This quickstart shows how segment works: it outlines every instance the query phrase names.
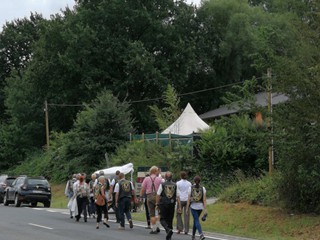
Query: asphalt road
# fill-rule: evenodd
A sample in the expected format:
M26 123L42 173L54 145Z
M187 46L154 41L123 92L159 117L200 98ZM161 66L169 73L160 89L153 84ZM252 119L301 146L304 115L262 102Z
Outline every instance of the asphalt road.
M148 234L150 230L145 229L145 223L134 221L134 228L130 229L128 225L126 225L126 230L118 230L118 224L114 222L114 215L110 213L110 228L106 228L104 225L100 225L100 229L95 228L96 224L95 219L88 219L87 223L83 222L83 218L78 222L69 218L68 210L64 209L38 208L31 208L27 206L24 206L17 208L11 205L5 206L1 204L0 207L0 240L61 240L99 240L103 239L114 240L160 240L164 240L166 236L165 231L162 229L160 233L155 235ZM243 239L235 237L223 235L214 235L208 233L206 239L226 240ZM175 233L172 237L173 240L191 240L191 235L179 235Z

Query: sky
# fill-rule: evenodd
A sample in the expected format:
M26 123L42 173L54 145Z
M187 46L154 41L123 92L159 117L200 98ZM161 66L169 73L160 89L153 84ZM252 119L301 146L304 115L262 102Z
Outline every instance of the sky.
M11 21L15 19L20 18L29 17L31 12L36 12L40 14L41 13L45 18L49 18L51 14L59 13L61 9L65 9L66 6L69 6L71 9L74 5L74 0L0 0L0 31L2 30L2 26L4 25L6 21ZM187 3L193 3L199 5L201 0L186 0Z

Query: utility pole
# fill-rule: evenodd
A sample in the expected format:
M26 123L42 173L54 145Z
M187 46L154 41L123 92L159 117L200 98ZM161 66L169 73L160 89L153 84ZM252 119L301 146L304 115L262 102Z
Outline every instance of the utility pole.
M267 86L268 84L267 90L267 94L268 110L269 114L268 121L268 128L270 132L270 143L268 151L269 173L269 175L271 175L273 170L274 160L273 141L273 135L272 116L272 110L273 112L272 105L272 72L271 68L268 68L267 73Z
M48 151L49 147L49 121L48 110L48 106L47 101L46 99L44 104L45 104L44 112L45 110L45 118L46 134L46 146Z

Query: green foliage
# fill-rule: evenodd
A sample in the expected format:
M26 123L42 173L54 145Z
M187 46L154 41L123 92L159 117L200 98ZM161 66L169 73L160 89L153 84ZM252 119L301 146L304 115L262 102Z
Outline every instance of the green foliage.
M27 159L22 163L14 168L11 168L10 172L14 175L24 175L39 176L43 176L49 179L49 180L52 178L54 169L50 168L51 164L50 163L51 159L49 154L45 154L44 152L40 151L36 151L29 155L28 155Z
M190 146L176 145L173 149L169 146L163 146L157 143L149 141L141 142L136 141L134 142L130 142L125 145L121 146L117 149L116 153L112 155L111 160L111 165L121 165L126 164L130 162L133 163L136 172L138 166L146 166L150 167L154 165L159 166L166 167L173 172L175 178L179 178L180 171L184 170L187 171L191 171L192 165L192 157L190 153Z
M166 106L161 109L157 106L156 105L150 106L149 107L152 111L153 114L160 129L160 130L164 130L165 129L169 126L180 116L181 112L180 108L179 110L179 105L180 99L172 85L168 85L167 89L164 93L163 95Z
M211 129L203 133L200 140L196 142L200 157L200 161L198 161L198 170L204 171L209 177L218 174L228 175L239 168L245 172L257 172L267 169L267 146L268 146L265 129L261 128L245 115L239 116L232 116L228 118L224 118L216 122L211 128Z
M277 86L289 97L290 101L275 112L275 130L277 133L275 140L276 146L277 166L283 174L280 183L281 188L280 195L287 208L301 212L319 212L319 205L320 201L319 197L320 187L318 182L320 165L319 164L320 148L319 144L320 134L320 119L318 107L320 95L318 90L320 86L319 63L320 58L319 49L320 44L318 36L319 32L320 20L319 15L315 13L314 9L319 9L320 2L306 2L299 10L296 5L288 11L296 14L295 27L299 34L296 40L297 47L291 59L283 59L281 65L282 69L277 76Z
M79 113L76 121L72 130L67 133L53 133L51 137L51 145L45 157L50 159L47 163L46 167L50 170L49 178L56 182L64 181L72 174L78 172L83 172L90 173L104 166L105 153L113 153L117 147L125 143L128 139L128 133L132 131L132 125L131 114L129 108L129 104L125 102L121 102L108 91L102 91L91 104L85 104L85 110Z
M255 204L267 206L279 206L279 186L278 186L280 174L275 171L272 176L264 174L259 177L247 177L240 171L235 171L232 183L221 192L219 199L220 201L224 201L232 203L246 202L251 204Z
M5 118L6 120L9 116L5 116L5 110L4 103L5 99L2 93L3 88L6 86L6 78L10 77L13 71L21 80L23 74L23 70L26 69L31 60L32 56L33 48L34 43L39 39L39 29L42 22L45 21L42 16L36 13L35 14L31 13L29 18L17 19L11 22L7 22L3 27L3 29L0 35L0 93L0 119Z

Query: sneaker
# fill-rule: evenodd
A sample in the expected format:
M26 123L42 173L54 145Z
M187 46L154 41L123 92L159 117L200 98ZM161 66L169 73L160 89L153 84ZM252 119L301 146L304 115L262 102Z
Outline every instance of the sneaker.
M195 236L194 234L191 238L191 240L195 240Z
M129 225L132 230L133 227L133 223L131 219L129 221Z
M121 226L120 227L119 225L118 230L125 230L125 227Z
M157 234L157 231L152 231L154 230L150 231L150 234Z
M202 240L206 239L205 238L203 234L201 234L199 239Z
M158 233L160 232L160 228L158 226L156 229L157 234Z

